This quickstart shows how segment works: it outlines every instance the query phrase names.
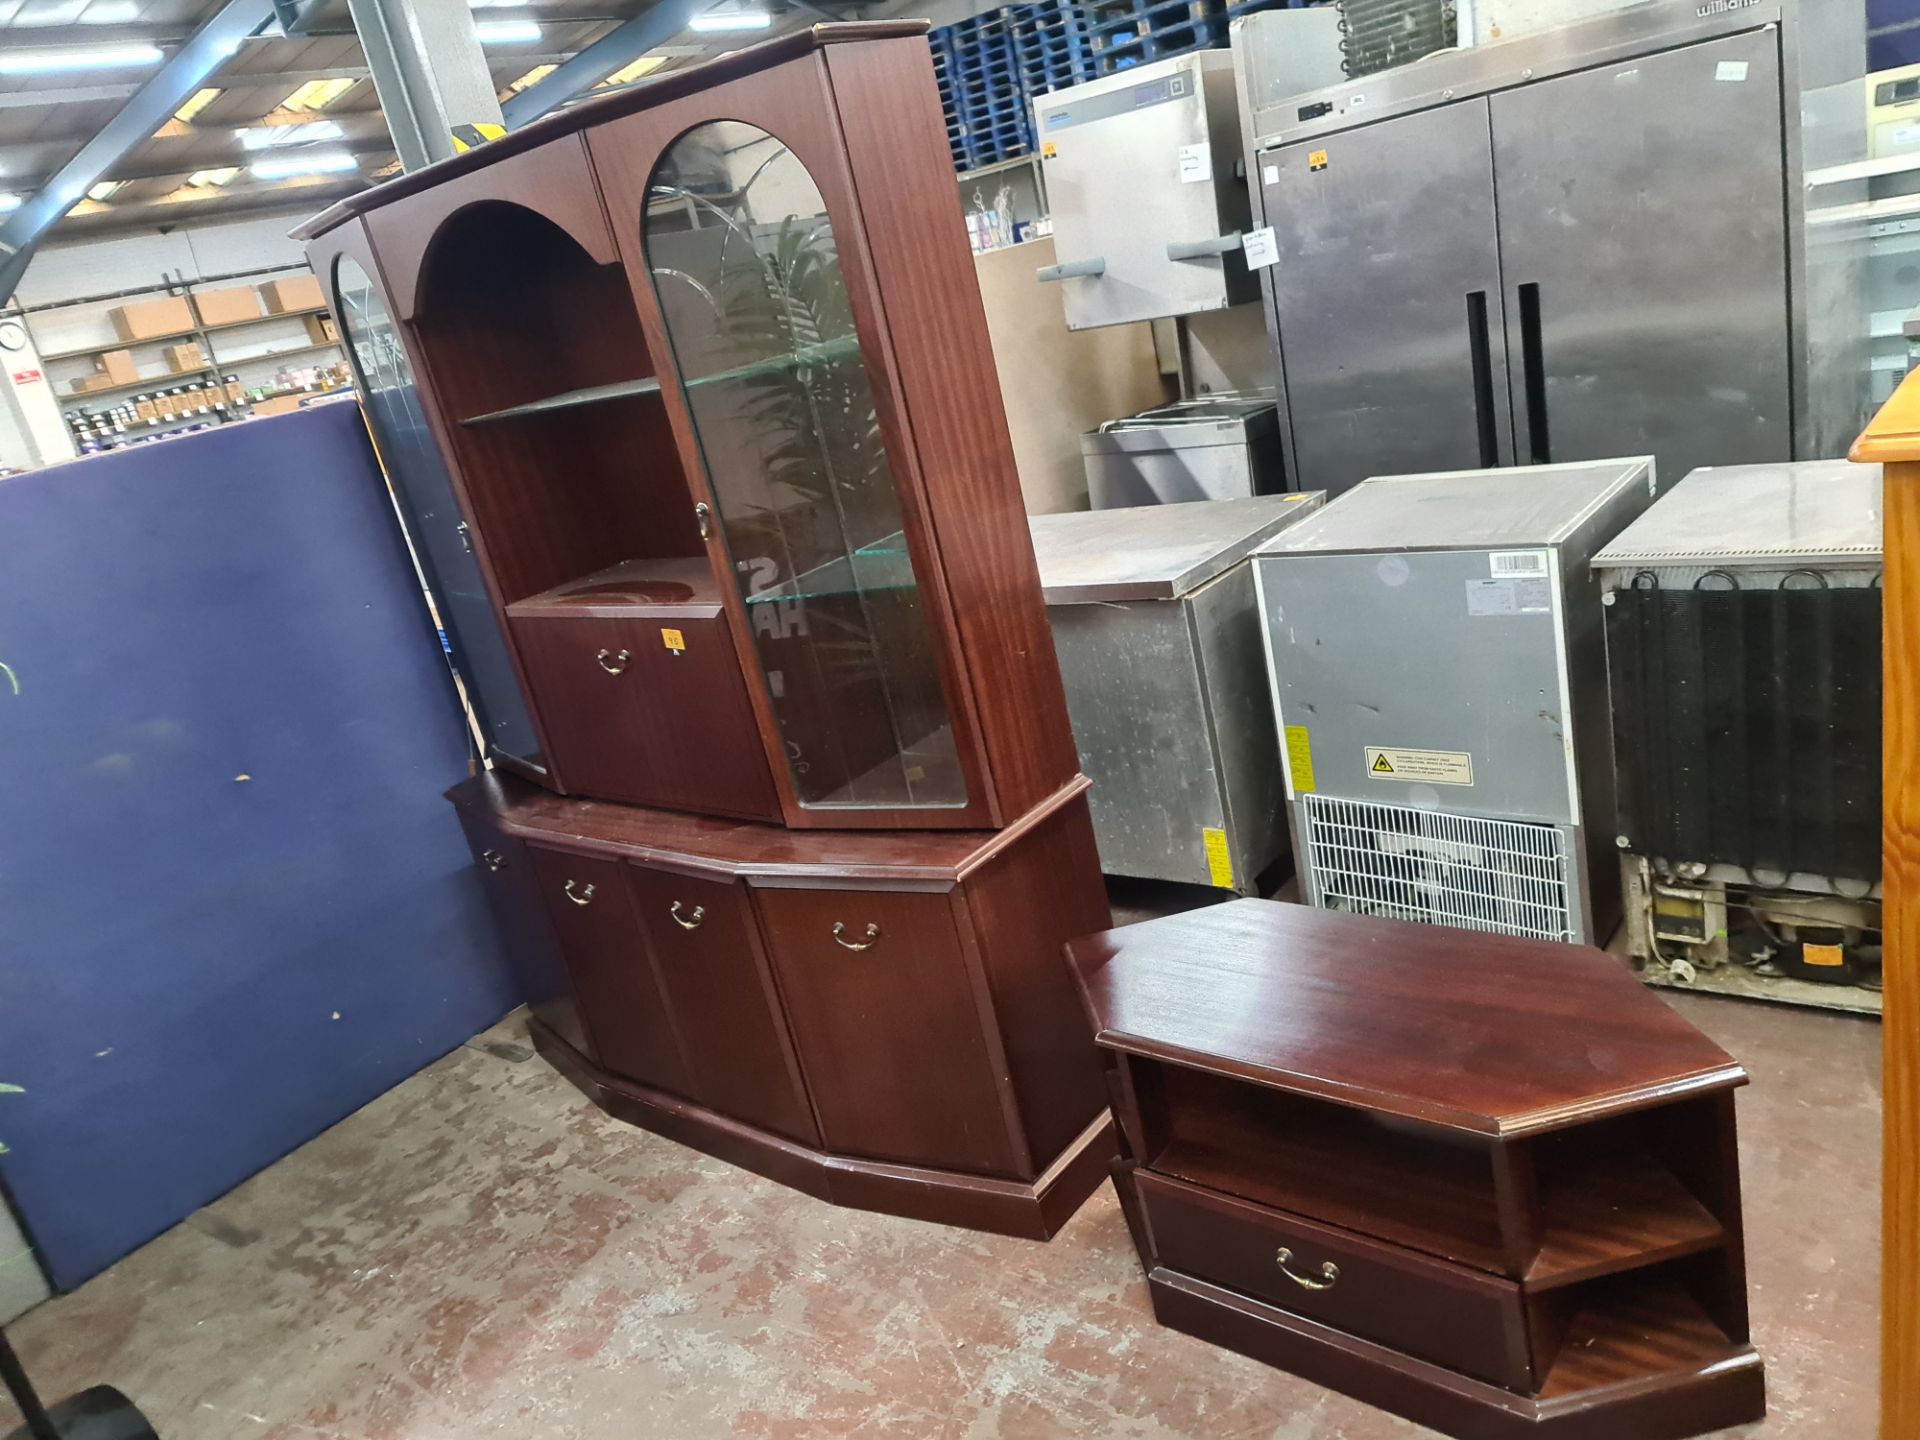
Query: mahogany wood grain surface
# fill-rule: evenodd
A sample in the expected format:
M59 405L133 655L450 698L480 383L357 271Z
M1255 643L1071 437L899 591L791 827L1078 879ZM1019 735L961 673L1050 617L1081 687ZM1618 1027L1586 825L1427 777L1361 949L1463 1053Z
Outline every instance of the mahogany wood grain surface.
M838 1153L1015 1176L1024 1168L1003 1101L949 896L849 889L783 889L760 892L755 901L827 1147Z
M1884 1148L1881 1437L1886 1440L1920 1436L1920 636L1920 377L1908 376L1851 449L1850 458L1861 463L1884 462L1883 503L1883 943Z
M587 857L528 846L551 926L558 938L596 1059L610 1072L677 1094L691 1094L691 1074L633 909L626 866L614 860Z
M1745 1083L1746 1074L1730 1057L1653 995L1620 962L1595 949L1245 899L1080 939L1069 947L1101 1044L1260 1083L1481 1135L1510 1137L1549 1131L1615 1112Z
M1293 1216L1286 1216L1143 1170L1135 1177L1161 1265L1232 1288L1288 1311L1519 1392L1532 1389L1520 1286ZM1323 1266L1335 1267L1330 1281ZM1289 1272L1312 1283L1301 1285Z
M819 1135L770 972L761 949L746 890L741 884L683 876L636 866L629 869L635 904L693 1075L695 1092L707 1107L816 1147Z
M570 790L597 798L704 813L777 821L782 815L725 618L717 606L629 607L619 616L592 616L545 608L510 614L510 628L547 721L548 743Z
M1085 794L1087 782L1081 777L1004 830L992 831L918 831L898 833L797 831L706 816L564 798L495 772L468 780L448 791L448 798L489 815L507 833L544 845L604 853L706 873L746 876L753 886L805 885L834 880L944 889L1021 843L1024 836Z

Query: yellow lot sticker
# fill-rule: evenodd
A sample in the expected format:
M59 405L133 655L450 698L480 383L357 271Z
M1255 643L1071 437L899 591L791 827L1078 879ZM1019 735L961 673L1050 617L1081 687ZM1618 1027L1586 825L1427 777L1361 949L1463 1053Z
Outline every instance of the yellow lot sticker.
M1216 827L1203 827L1203 846L1207 860L1210 880L1214 887L1232 889L1234 885L1232 864L1224 829Z
M1288 725L1284 727L1286 752L1289 772L1295 794L1313 793L1316 788L1308 726Z
M669 651L684 652L686 648L683 632L677 628L662 628L661 635L664 647Z

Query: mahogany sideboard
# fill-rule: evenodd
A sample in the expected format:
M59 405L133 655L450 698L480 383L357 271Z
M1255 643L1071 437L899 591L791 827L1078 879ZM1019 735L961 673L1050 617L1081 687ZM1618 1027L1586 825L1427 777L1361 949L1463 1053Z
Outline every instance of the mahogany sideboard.
M1762 1363L1750 1343L1733 1093L1747 1078L1739 1066L1602 951L1255 900L1240 901L1075 940L1068 950L1104 1059L1122 1141L1114 1177L1161 1323L1296 1373L1464 1440L1677 1440L1760 1418L1765 1409Z

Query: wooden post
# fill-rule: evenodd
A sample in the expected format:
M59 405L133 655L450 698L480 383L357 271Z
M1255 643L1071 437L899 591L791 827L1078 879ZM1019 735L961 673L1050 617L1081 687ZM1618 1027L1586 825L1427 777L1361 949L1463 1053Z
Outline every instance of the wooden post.
M1884 956L1884 1128L1881 1440L1906 1440L1920 1435L1920 638L1920 373L1907 378L1852 447L1851 460L1884 463L1883 814Z

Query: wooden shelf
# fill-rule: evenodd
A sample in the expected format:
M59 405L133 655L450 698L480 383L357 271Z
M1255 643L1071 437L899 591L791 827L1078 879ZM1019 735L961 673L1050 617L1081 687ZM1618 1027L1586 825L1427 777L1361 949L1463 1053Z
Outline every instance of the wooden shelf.
M1172 1137L1150 1167L1198 1185L1496 1274L1510 1273L1497 1219L1489 1160L1472 1148L1369 1122L1364 1113L1296 1102L1227 1101L1206 1081L1186 1080L1208 1096L1204 1104L1189 1103L1172 1091ZM1553 1289L1714 1249L1729 1241L1724 1227L1670 1172L1648 1155L1604 1156L1542 1179L1542 1248L1524 1277L1531 1290Z
M1694 1372L1744 1353L1748 1347L1733 1342L1699 1303L1679 1283L1663 1278L1599 1291L1573 1315L1539 1395L1543 1401L1657 1377Z
M495 422L501 420L570 409L615 399L659 393L661 383L658 378L650 378L620 382L614 384L581 388L518 405L465 418L459 423L469 426Z
M1595 1172L1573 1174L1547 1188L1542 1198L1544 1243L1526 1278L1530 1289L1543 1291L1724 1246L1729 1238L1724 1227L1667 1169L1647 1155L1603 1162Z
M508 614L515 617L574 615L608 617L682 606L711 610L722 602L709 562L702 556L627 561L508 605Z

